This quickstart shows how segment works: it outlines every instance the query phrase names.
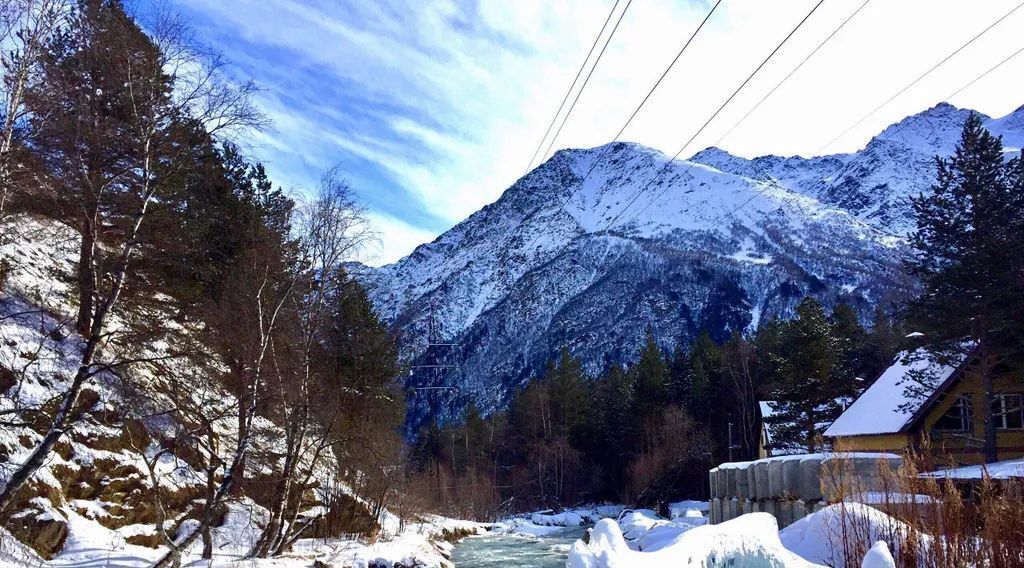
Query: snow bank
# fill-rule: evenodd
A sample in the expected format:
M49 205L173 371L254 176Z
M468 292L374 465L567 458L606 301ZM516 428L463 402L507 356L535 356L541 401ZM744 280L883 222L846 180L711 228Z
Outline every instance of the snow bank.
M673 518L685 516L692 510L695 510L706 517L710 509L710 503L707 501L685 500L677 502L670 503L668 507L669 511L669 517Z
M567 527L575 527L593 524L602 519L618 517L624 511L624 505L595 505L563 510L557 513L550 510L518 515L491 525L491 533L536 537L545 536L561 530Z
M568 568L623 568L636 566L646 568L672 568L689 565L728 565L736 568L751 567L811 567L815 565L786 550L780 541L776 521L771 515L755 512L718 525L699 526L678 534L673 540L664 542L657 550L645 551L633 550L627 542L618 524L610 520L601 520L592 530L589 544L578 541L571 547L567 563Z
M852 502L832 505L799 520L781 531L781 542L785 547L808 561L831 565L837 568L846 568L846 562L840 551L844 540L852 549L859 548L864 551L878 541L901 542L913 530L908 525L870 506ZM921 535L921 550L918 555L924 558L930 546L930 539L925 535Z

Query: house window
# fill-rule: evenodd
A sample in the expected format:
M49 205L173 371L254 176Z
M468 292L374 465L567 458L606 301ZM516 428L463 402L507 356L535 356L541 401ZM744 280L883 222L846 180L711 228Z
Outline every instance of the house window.
M1024 395L1020 394L996 394L993 401L993 414L997 429L1008 430L1017 430L1024 429Z
M935 429L940 431L957 432L968 432L972 430L971 425L973 415L970 395L966 394L961 394L945 414L936 421L935 425Z

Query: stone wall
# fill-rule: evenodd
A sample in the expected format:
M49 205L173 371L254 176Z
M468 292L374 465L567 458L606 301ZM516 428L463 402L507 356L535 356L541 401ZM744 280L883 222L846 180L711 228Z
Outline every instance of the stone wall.
M709 472L710 494L710 521L713 525L750 512L768 512L777 518L780 529L822 508L845 494L879 490L883 487L882 470L887 467L896 470L901 464L901 458L894 454L871 454L867 453L845 454L830 453L772 457L754 461L722 464Z

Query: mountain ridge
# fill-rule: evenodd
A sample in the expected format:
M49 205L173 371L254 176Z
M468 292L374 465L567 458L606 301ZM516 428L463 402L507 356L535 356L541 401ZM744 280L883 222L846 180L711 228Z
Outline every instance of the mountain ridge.
M456 386L459 390L443 401L416 402L426 415L437 411L446 416L471 401L488 410L500 408L512 390L525 382L559 347L568 347L592 373L613 361L628 362L649 327L663 346L688 342L704 328L719 340L736 331L750 331L766 318L788 316L803 294L815 295L828 307L846 301L868 320L875 305L911 294L915 283L900 270L906 252L905 239L913 225L908 197L930 186L936 154L950 154L968 110L942 104L890 126L857 152L808 158L769 156L746 159L716 148L703 149L688 160L671 160L661 152L634 143L618 142L588 149L564 149L514 183L501 197L399 262L374 269L355 268L382 317L400 332L405 360L415 364L443 362L454 365L446 374L417 372L409 377L409 386ZM1024 135L1013 113L1002 118L984 120L1013 144ZM429 332L457 346L446 350L427 347Z

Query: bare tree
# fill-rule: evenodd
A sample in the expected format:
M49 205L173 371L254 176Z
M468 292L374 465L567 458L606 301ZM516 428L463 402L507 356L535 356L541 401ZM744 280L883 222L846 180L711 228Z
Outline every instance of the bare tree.
M275 400L285 431L285 450L270 509L270 521L251 552L253 556L264 557L281 552L282 547L292 540L286 530L297 516L301 493L318 462L331 442L332 434L329 425L316 432L313 408L318 392L316 388L318 341L330 312L329 303L341 269L342 262L353 258L371 236L363 210L355 202L350 187L341 179L339 168L334 168L323 175L316 198L301 211L299 239L302 292L293 296L290 308L294 316L293 365L283 364L274 356L278 395ZM306 472L303 477L299 472L303 466Z
M755 378L755 368L756 356L754 346L739 334L735 333L731 339L722 347L722 367L724 375L728 377L730 386L737 404L740 418L740 429L744 450L748 457L753 457L758 435L755 411L757 403L757 386Z
M0 85L0 99L3 105L3 124L0 133L0 219L3 218L11 180L10 173L11 162L10 157L16 127L25 116L24 99L27 85L50 36L61 24L70 12L68 0L6 0L0 4L0 45L13 47L0 53L0 65L3 71L3 79Z
M72 23L73 32L43 55L41 87L25 99L36 126L34 143L47 162L47 169L61 187L71 208L78 211L77 228L82 236L78 274L80 304L77 325L84 338L80 364L42 440L8 480L0 493L0 511L8 505L19 490L44 462L58 440L77 419L76 407L84 384L114 363L97 364L97 357L107 338L106 325L121 296L139 243L137 238L151 202L164 188L156 166L174 165L184 153L175 143L175 126L184 120L198 121L217 129L257 123L245 87L231 91L214 79L217 72L201 65L188 67L189 73L167 75L167 70L184 51L161 47L178 45L173 38L183 38L179 26L172 19L154 35L155 43L115 4L87 2ZM101 237L106 237L106 249L117 252L109 255L99 255ZM130 208L115 211L111 201L132 203Z
M224 302L219 308L222 318L220 332L233 328L239 333L226 340L242 343L243 362L238 370L244 381L245 396L236 399L238 415L243 416L230 460L224 467L220 482L209 493L197 526L187 535L177 541L170 551L152 565L160 568L173 565L177 558L176 551L184 549L208 533L218 511L227 501L243 476L246 457L250 453L253 434L253 425L268 366L268 358L272 357L273 344L287 306L296 290L297 278L294 272L285 272L268 251L254 248L237 268L231 293L225 295Z

